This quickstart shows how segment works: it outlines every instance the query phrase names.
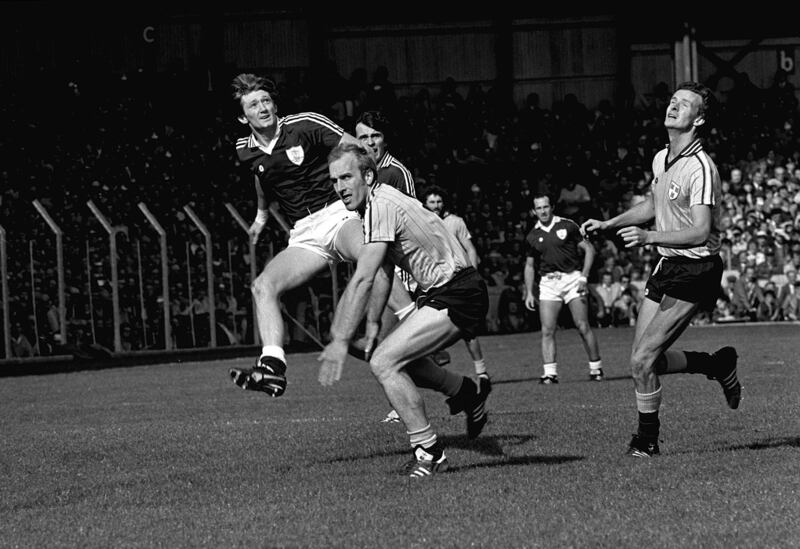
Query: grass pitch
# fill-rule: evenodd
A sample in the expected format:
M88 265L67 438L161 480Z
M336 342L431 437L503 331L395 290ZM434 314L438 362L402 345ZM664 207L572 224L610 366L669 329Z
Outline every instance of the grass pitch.
M463 416L449 416L442 396L424 391L428 413L446 448L451 470L423 481L411 481L396 474L410 453L403 425L379 422L391 408L364 363L350 358L341 382L327 389L317 383L316 353L290 355L288 392L278 399L238 389L228 379L229 366L250 364L254 357L222 361L167 364L0 379L0 547L10 547L798 547L800 541L800 325L741 325L689 329L674 348L712 351L728 343L737 346L744 399L738 411L727 409L719 384L696 374L663 377L661 456L649 461L623 455L636 424L635 400L627 362L633 331L628 328L597 330L607 381L589 382L585 354L575 330L558 332L560 385L540 386L540 333L485 337L480 339L494 383L488 425L478 440L467 440ZM453 369L469 374L473 367L461 342L450 348Z

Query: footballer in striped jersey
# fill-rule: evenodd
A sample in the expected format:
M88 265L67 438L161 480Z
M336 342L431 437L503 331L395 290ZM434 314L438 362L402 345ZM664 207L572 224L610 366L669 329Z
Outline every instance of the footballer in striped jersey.
M714 96L711 90L698 82L685 82L677 86L666 109L664 123L669 140L668 145L654 156L651 189L645 200L609 220L588 219L581 227L583 232L615 230L627 247L655 246L662 256L646 284L645 295L637 319L630 361L639 420L638 429L628 447L628 455L647 458L659 453L659 412L662 388L660 375L672 373L699 373L719 382L728 406L733 410L739 406L742 392L737 373L737 353L734 347L726 346L713 353L674 350L669 348L683 332L701 307L712 307L719 293L723 268L719 254L720 244L721 182L715 163L703 147L702 136L708 131L713 113ZM642 228L655 220L655 227Z
M377 345L370 359L371 370L405 425L414 454L404 471L413 478L427 477L447 467L442 445L428 419L419 387L433 389L447 396L451 414L465 412L468 438L479 436L487 420L485 405L487 393L480 391L472 379L440 367L430 358L430 354L464 337L475 337L484 324L489 302L486 285L468 259L465 251L436 214L425 209L419 201L377 180L377 169L372 157L360 147L344 144L335 148L329 157L330 178L348 210L360 212L363 224L364 246L354 273L343 294L335 315L331 330L332 340L320 355L319 382L329 385L340 379L350 342L366 311L368 323L376 323L387 297L387 284L396 265L411 273L422 291L416 308Z

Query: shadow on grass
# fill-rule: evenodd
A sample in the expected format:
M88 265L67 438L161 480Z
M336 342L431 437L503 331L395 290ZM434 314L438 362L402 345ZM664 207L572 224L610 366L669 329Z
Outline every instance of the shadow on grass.
M492 379L492 385L494 386L506 384L513 384L531 382L538 382L540 378L538 376L534 377L517 378L498 380ZM605 381L609 381L630 380L632 376L628 375L608 376L607 374L604 378ZM587 379L567 380L560 379L560 384L583 383L599 383L594 381L589 380L587 375Z
M565 455L561 456L509 456L495 461L471 464L459 466L450 466L446 472L460 472L475 469L491 468L511 466L530 465L557 465L587 459L582 456L576 456Z
M784 447L789 447L800 448L800 437L783 437L779 438L771 438L761 441L743 445L732 446L728 449L735 450L759 450Z
M516 464L539 463L543 460L548 463L554 462L560 457L508 457L503 449L525 444L539 437L531 435L512 435L485 436L474 439L469 439L465 436L444 436L439 437L444 446L445 450L454 449L470 450L490 457L501 458L497 463L502 464ZM330 463L349 462L360 459L372 459L378 457L401 456L408 455L408 450L402 449L372 453L368 455L354 456L343 456L324 461ZM585 458L573 456L563 456L565 462ZM474 465L476 466L493 466L493 464Z
M498 385L511 384L522 383L527 382L538 381L539 377L527 377L523 378L519 378L498 380L492 377L492 385L494 386Z
M461 435L459 436L442 436L440 439L446 448L456 448L470 450L491 456L501 456L505 455L503 447L515 446L527 443L539 437L531 435L509 435L483 436L476 439L470 439L465 436Z

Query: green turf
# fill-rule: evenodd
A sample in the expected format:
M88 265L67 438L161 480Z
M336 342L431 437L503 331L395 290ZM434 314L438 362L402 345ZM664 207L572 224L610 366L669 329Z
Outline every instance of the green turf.
M409 481L395 473L410 454L403 426L379 422L390 408L365 364L351 358L339 383L328 389L317 384L316 354L291 355L287 394L277 399L235 388L226 375L230 365L248 365L252 359L170 364L0 379L0 547L789 547L800 546L800 332L797 325L690 328L675 348L711 351L730 342L739 348L744 398L739 411L728 410L718 384L702 376L676 375L664 377L661 457L641 461L622 455L636 425L635 401L626 363L633 331L626 328L597 331L608 381L588 382L585 355L575 330L558 333L560 385L542 386L535 382L541 374L538 333L481 338L494 384L490 421L479 440L466 440L463 416L449 417L442 396L424 392L431 419L446 447L451 471L423 481ZM464 344L450 347L454 368L466 373L472 370Z

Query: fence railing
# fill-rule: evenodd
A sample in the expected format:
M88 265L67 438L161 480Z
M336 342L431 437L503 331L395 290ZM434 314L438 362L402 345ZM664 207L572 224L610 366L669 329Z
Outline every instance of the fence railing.
M107 236L107 246L92 244L86 234L65 234L40 200L33 200L33 206L54 236L54 250L49 246L50 238L28 239L28 276L16 276L17 287L9 287L9 258L16 265L24 264L20 251L10 258L7 244L10 237L5 227L0 226L0 294L2 310L3 356L7 359L68 353L72 347L82 342L114 353L129 352L131 335L126 332L133 325L140 329L141 343L136 348L173 350L179 347L218 347L218 330L231 335L226 344L260 342L256 313L249 289L259 272L255 243L249 238L249 226L233 205L226 202L225 207L247 243L247 258L233 251L241 246L236 240L222 241L224 231L214 231L188 204L183 207L192 229L202 234L204 262L195 261L197 244L185 239L183 250L168 241L168 231L144 201L136 205L145 218L143 235L151 228L157 235L158 253L143 254L141 240L130 237L128 227L114 224L107 213L90 199L86 205ZM64 237L74 240L87 239L78 255L85 253L85 277L74 272L75 252L70 253L72 272L66 273ZM310 341L320 344L321 334L311 331L284 307L285 319L302 330ZM176 345L176 316L187 316L192 338L183 337L180 345ZM195 307L199 300L193 296L197 279L205 279L205 306ZM337 270L332 267L330 293L334 310L338 297ZM156 269L145 271L143 264L156 256L159 260L158 276L154 276ZM217 314L219 301L232 303L225 311L226 317L220 323ZM19 339L26 336L26 321L31 350L20 352ZM290 229L278 212L273 210L273 218L287 235ZM131 275L124 280L120 273L120 260L126 265L136 265L129 269ZM56 278L57 300L44 299L53 286L52 275ZM240 274L235 258L250 265L246 276ZM266 243L268 262L275 252L274 242ZM207 313L208 332L199 339L198 332L205 332L205 322L197 323ZM70 301L66 297L67 273L70 277ZM174 286L186 288L179 296L174 291ZM185 261L186 269L185 280L179 265ZM215 266L224 265L219 277ZM50 265L53 251L56 259L54 267ZM116 237L121 233L126 237L121 243ZM316 315L318 300L312 295ZM78 326L79 336L69 329ZM57 322L57 333L50 328ZM188 307L176 305L177 300ZM14 234L23 239L25 234Z

